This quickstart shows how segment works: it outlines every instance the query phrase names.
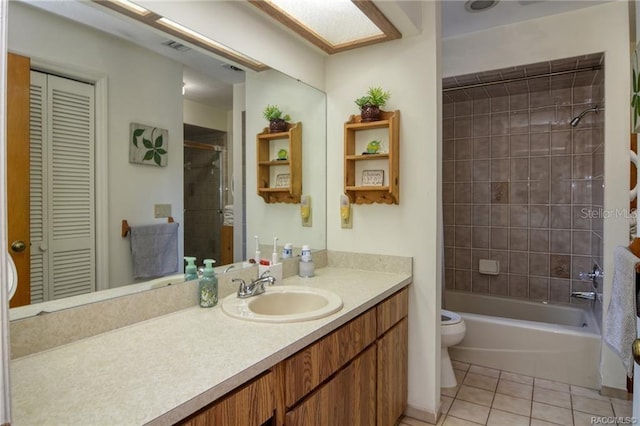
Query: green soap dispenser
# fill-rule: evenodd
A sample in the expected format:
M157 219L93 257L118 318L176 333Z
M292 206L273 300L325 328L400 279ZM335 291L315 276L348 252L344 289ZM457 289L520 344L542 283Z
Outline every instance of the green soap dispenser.
M184 277L185 281L189 281L198 279L197 270L197 268L195 264L196 258L197 257L189 257L185 256L184 259L187 263L187 264L185 268L185 275Z
M218 301L218 281L213 268L213 264L216 261L212 259L205 259L204 262L205 266L203 274L199 281L199 291L200 307L206 308L215 306Z

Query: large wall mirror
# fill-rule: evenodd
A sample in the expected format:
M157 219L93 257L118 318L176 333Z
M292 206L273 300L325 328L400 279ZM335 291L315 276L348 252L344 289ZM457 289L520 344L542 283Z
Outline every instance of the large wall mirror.
M92 123L95 142L91 158L91 194L85 194L91 208L90 257L85 254L58 256L75 271L75 278L67 280L82 287L93 272L95 281L80 295L60 291L50 279L59 260L51 242L45 239L54 224L44 218L39 228L31 224L30 251L50 256L46 268L33 268L44 276L33 277L45 282L46 290L29 290L28 307L11 308L11 318L21 318L28 312L36 313L91 300L99 293L112 297L130 292L124 289L149 289L134 278L129 237L122 237L122 221L126 219L130 226L158 223L168 219L155 217L157 208L163 214L167 208L179 227L179 258L190 255L215 258L219 267L232 262L238 269L253 251L254 234L267 246L278 236L279 246L289 241L298 247L306 243L317 249L326 248L326 135L326 98L323 92L272 69L254 71L214 55L184 41L91 2L33 2L11 1L8 8L8 48L10 53L29 58L32 78L32 103L34 80L45 97L41 98L43 110L51 101L45 95L63 87L89 87L94 104ZM267 204L255 193L255 136L268 124L261 115L266 104L278 104L296 121L303 122L303 193L312 199L313 227L302 227L299 205ZM167 164L161 167L130 162L131 123L168 130ZM47 168L60 157L53 156L41 171L30 168L32 193L48 190ZM65 195L52 190L40 198L56 208L77 212L75 204L65 204ZM222 238L233 239L234 252L223 259L221 243ZM31 128L37 123L31 107ZM36 187L39 172L42 177L41 187ZM30 210L37 200L32 197Z

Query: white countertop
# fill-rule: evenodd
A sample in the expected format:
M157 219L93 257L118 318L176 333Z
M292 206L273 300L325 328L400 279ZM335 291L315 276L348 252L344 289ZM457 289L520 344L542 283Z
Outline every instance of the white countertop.
M291 277L284 280L284 285L307 285L332 290L342 297L344 307L338 312L322 319L288 324L266 324L233 319L222 312L220 305L210 309L194 307L11 361L12 425L110 425L171 424L198 410L357 316L412 281L409 274L375 272L331 267L317 270L314 278Z

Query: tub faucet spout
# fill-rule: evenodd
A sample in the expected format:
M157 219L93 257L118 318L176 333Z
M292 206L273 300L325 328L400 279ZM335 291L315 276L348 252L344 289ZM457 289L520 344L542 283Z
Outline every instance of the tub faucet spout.
M582 299L591 300L595 300L596 296L596 292L592 291L575 291L571 293L571 297Z

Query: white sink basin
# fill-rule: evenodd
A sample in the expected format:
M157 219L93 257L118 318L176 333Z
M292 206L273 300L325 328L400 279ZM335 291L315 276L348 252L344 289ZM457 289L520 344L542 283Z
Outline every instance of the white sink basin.
M306 321L321 318L339 311L343 306L341 298L333 292L321 289L302 286L281 286L279 287L267 287L265 294L242 299L238 298L235 293L226 297L222 302L222 310L228 315L235 318L251 321L277 323Z

